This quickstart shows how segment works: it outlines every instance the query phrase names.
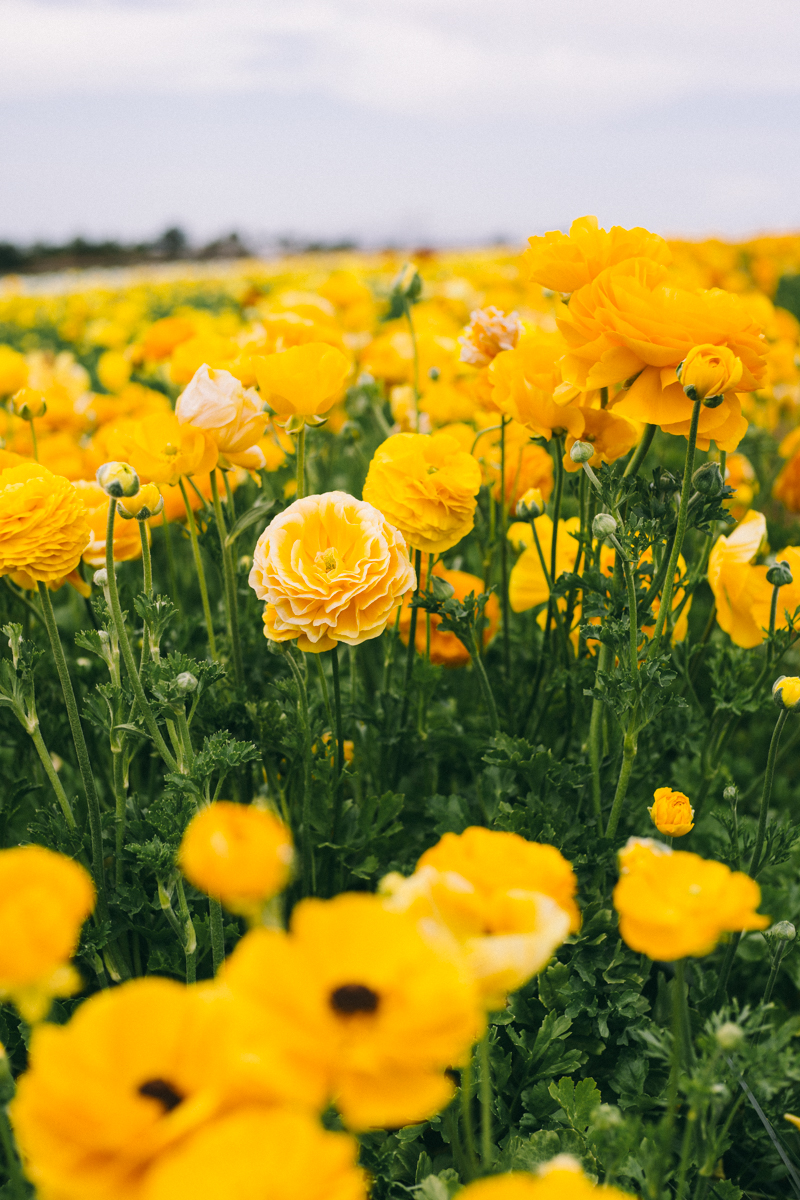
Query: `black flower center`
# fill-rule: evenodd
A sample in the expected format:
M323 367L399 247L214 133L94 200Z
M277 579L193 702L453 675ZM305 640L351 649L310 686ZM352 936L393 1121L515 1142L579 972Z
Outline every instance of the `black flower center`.
M157 1078L146 1081L137 1090L141 1096L152 1098L158 1101L162 1104L165 1113L170 1112L182 1102L185 1097L175 1089L173 1085L161 1078Z
M361 1013L373 1013L377 1010L380 998L376 992L363 984L346 984L335 989L330 996L330 1003L335 1012L346 1015Z

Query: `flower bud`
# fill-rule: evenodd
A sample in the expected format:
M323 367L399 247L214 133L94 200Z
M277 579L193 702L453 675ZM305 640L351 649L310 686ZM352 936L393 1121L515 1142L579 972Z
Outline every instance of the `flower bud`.
M786 921L780 921L775 924L765 932L765 936L775 941L784 942L791 942L795 940L796 936L796 929L793 923Z
M766 576L767 582L773 586L778 587L787 586L793 584L793 576L787 561L778 561L768 569Z
M164 505L164 500L157 486L153 482L142 486L134 496L124 497L117 502L117 514L125 520L135 519L142 522L161 513Z
M716 1039L721 1048L725 1050L730 1050L736 1047L742 1040L744 1036L744 1032L740 1025L733 1022L725 1022L716 1030Z
M607 513L598 513L594 518L592 528L593 536L599 540L603 540L616 534L618 526L614 517Z
M102 465L96 473L97 482L109 496L117 498L136 496L140 486L138 476L134 470L129 464L121 462L109 462Z
M624 1122L620 1111L618 1107L607 1103L603 1103L593 1110L591 1117L591 1123L594 1129L605 1131L620 1127Z
M13 396L11 402L12 411L18 416L26 420L31 420L44 416L47 410L47 406L44 395L41 391L28 387L24 387Z
M674 791L668 787L661 787L654 792L654 804L647 810L658 831L666 836L680 837L689 833L693 827L694 811L688 797L682 792Z
M437 381L440 377L440 369L434 366L429 369L428 374L429 378L433 381Z
M676 373L688 398L694 401L702 400L706 407L713 408L721 404L725 392L734 389L741 379L743 372L742 361L726 346L703 344L694 347L678 367Z
M570 457L573 462L580 464L588 462L593 456L595 452L592 444L584 441L575 441L570 450Z
M772 690L773 700L779 708L794 712L800 711L800 678L781 676L774 684Z
M101 568L94 573L93 582L97 587L105 587L108 582L108 574L106 568Z
M529 488L520 498L517 503L515 512L517 517L522 520L528 520L540 516L544 511L544 502L540 489L536 488Z
M734 785L729 785L724 789L723 798L727 803L732 803L736 801L738 797L738 788Z
M179 673L176 678L176 682L179 688L186 693L190 693L195 691L198 685L198 681L195 675L187 671Z
M724 483L719 463L714 462L706 462L693 473L692 482L696 491L703 495L711 497L719 495L723 491Z
M398 294L412 303L419 299L422 289L422 280L414 264L406 262L392 283L392 292Z

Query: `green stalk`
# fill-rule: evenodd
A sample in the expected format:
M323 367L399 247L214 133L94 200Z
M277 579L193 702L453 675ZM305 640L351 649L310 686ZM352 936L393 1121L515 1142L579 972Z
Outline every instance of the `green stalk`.
M679 1081L683 1058L683 1031L684 1025L683 1010L685 999L685 963L682 958L675 962L675 978L673 982L672 1009L672 1040L671 1063L667 1095L667 1108L660 1132L661 1143L656 1177L657 1183L653 1193L654 1197L660 1198L670 1156L679 1098Z
M39 460L39 456L37 436L36 434L34 420L31 418L29 422L32 440L33 454L33 458L37 463Z
M344 740L343 733L340 679L337 642L331 653L333 682L336 748L333 817L332 822L332 840L335 844L338 835L342 804L342 777L344 766Z
M634 704L624 736L623 749L623 755L621 767L611 811L606 829L605 837L609 839L615 836L637 751L638 733L637 725L638 715L638 704Z
M183 942L186 961L186 985L194 984L196 980L197 942L196 933L186 899L184 886L182 878L178 876L176 886L180 918L183 923Z
M556 579L556 567L558 532L562 501L564 470L562 458L563 452L563 445L562 438L556 434L554 438L556 449L554 458L556 477L555 493L553 507L553 534L552 539L550 572L554 583Z
M688 440L678 519L675 537L672 546L658 615L650 649L650 657L655 656L659 651L664 625L670 612L676 569L685 534L689 499L691 491L699 417L702 401L697 399L694 403Z
M162 509L162 525L164 532L165 547L167 559L170 591L172 599L178 613L183 616L183 608L178 587L176 570L170 530L165 511Z
M506 481L506 425L507 419L504 414L501 419L500 442L500 507L501 575L502 599L503 648L504 671L507 690L509 687L511 672L510 634L510 609L508 587L508 555ZM508 696L510 703L510 692Z
M209 901L210 928L213 969L215 976L225 959L225 950L222 908L219 900L210 896Z
M404 729L408 712L414 661L416 632L419 608L412 604L410 616L410 628L407 648L406 665L403 696L400 720L400 731ZM420 594L421 560L422 554L421 550L415 550L414 564L416 576L416 585L413 595L413 599L418 599Z
M103 920L107 918L107 904L100 806L96 790L84 734L78 710L76 699L59 635L49 591L44 583L40 581L38 587L45 621L61 685L87 803L92 847L92 872L98 896L98 913Z
M595 696L592 703L589 737L589 754L592 773L592 792L593 806L599 829L602 819L601 772L602 750L602 723L604 702ZM609 670L609 660L612 654L612 648L605 643L601 643L598 653L597 668L597 678ZM598 681L596 687L600 686Z
M231 547L226 544L227 531L221 504L215 470L211 472L211 487L223 562L224 581L227 600L229 631L231 641L235 679L238 687L243 687L244 683L243 663L238 615L236 579L233 565Z
M636 448L623 473L623 478L637 474L648 452L658 426L649 423L645 428L641 438Z
M184 479L180 478L179 483L185 506L195 566L197 575L208 638L209 648L212 658L215 662L218 656L205 574L201 556L195 519L187 494Z
M115 879L118 890L123 882L123 852L127 813L127 799L124 785L122 756L123 751L121 746L119 750L112 750L112 764L115 799Z
M470 630L470 642L465 644L467 649L470 654L473 665L476 671L488 713L491 728L492 736L496 736L500 731L500 727L498 711L486 670L475 639L474 631Z
M491 1170L493 1156L491 1107L492 1090L489 1038L489 1027L479 1043L480 1064L481 1068L480 1089L481 1121L481 1163L484 1174Z
M296 456L296 499L302 499L305 495L305 449L306 427L304 423L297 435Z
M790 944L786 941L781 941L778 945L774 952L768 981L766 986L762 1003L766 1005L770 1002L772 993L777 979L783 957Z
M77 827L71 805L55 769L42 737L40 729L37 721L35 728L29 731L45 772L52 786L66 822L71 831L76 831ZM27 721L24 728L28 728Z
M773 733L770 744L763 786L755 844L749 867L748 873L752 878L756 878L761 866L760 862L765 836L769 804L772 790L776 758L782 730L788 716L789 710L783 707L779 714Z
M142 549L143 573L143 589L147 597L151 599L153 594L152 573L152 562L146 524L143 520L138 522ZM139 671L140 675L150 656L149 637L149 627L145 620L143 626L143 637Z
M132 689L147 729L169 770L177 771L177 762L167 747L161 734L151 707L144 691L134 660L121 609L114 567L113 552L113 536L116 507L116 500L112 497L109 502L107 527L106 556L107 585L112 615L120 647Z
M7 1112L7 1108L4 1104L0 1109L0 1139L2 1143L9 1180L9 1192L10 1200L25 1200L29 1195L29 1188L24 1176Z
M630 562L622 556L622 567L625 578L628 596L629 612L631 668L632 674L635 678L639 668L638 652L637 604L634 577Z
M315 868L310 826L311 780L311 750L309 724L309 715L307 691L303 677L289 647L279 643L283 647L286 660L294 679L298 692L298 715L301 732L303 736L303 786L302 790L300 828L302 832L301 844L302 848L302 870L304 895L312 895L315 887Z
M479 1174L479 1167L476 1150L472 1106L472 1066L471 1061L461 1070L461 1109L466 1151L471 1177L473 1178Z

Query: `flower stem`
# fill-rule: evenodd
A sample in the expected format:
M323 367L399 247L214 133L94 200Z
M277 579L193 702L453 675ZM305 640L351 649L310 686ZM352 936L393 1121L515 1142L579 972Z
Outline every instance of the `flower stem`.
M602 819L601 772L602 748L602 723L604 704L602 699L594 696L591 713L589 736L589 755L592 773L592 797L594 810L599 829ZM599 648L597 663L597 677L596 687L600 686L599 677L608 670L612 649L604 641Z
M304 423L297 435L296 456L296 499L302 499L305 495L305 449L306 427Z
M305 895L312 895L315 888L315 868L310 824L311 784L311 752L308 702L307 691L302 673L294 659L292 649L280 643L298 691L298 715L302 741L303 784L302 788L300 820L298 824L301 832L303 886Z
M563 449L562 439L559 435L554 437L556 449L554 459L556 476L555 493L553 507L553 531L552 538L550 572L553 583L556 579L558 529L560 517L563 491L564 468L562 459Z
M489 1037L489 1028L479 1043L480 1067L481 1143L481 1163L484 1173L488 1173L491 1169L493 1156L491 1106L492 1098L492 1088Z
M177 577L169 523L166 516L166 512L162 509L162 523L168 568L169 582L171 597L179 614L184 615L177 581Z
M183 881L179 875L176 886L180 918L183 926L183 940L186 963L186 985L196 983L197 938L196 933L186 899Z
M479 1167L476 1150L472 1106L472 1064L470 1060L461 1071L461 1103L462 1121L466 1146L466 1151L470 1172L473 1178L479 1174Z
M508 585L508 553L507 522L508 514L506 494L506 427L507 419L504 414L501 419L500 440L500 522L502 613L504 669L506 688L509 689L511 674L510 629L510 609ZM510 691L506 692L510 702Z
M2 1143L5 1159L7 1173L9 1177L9 1192L10 1200L25 1200L29 1193L16 1147L6 1107L0 1105L0 1139Z
M224 579L227 601L229 632L231 643L235 678L237 686L242 687L244 683L243 662L239 627L236 579L233 565L231 547L226 544L227 532L216 477L216 471L212 471L211 476L212 495L222 555Z
M218 657L208 594L206 579L201 556L195 519L187 494L184 479L180 478L179 483L182 494L186 511L192 549L198 581L208 638L209 648L212 659L216 661Z
M755 844L749 867L749 874L752 878L756 878L761 866L761 856L765 835L769 804L773 783L776 757L783 727L787 719L789 710L784 708L780 712L771 739L763 786Z
M414 662L418 608L412 603L410 618L409 640L407 648L406 665L400 721L400 731L404 729L408 711ZM416 576L416 585L413 596L415 600L419 598L420 592L421 562L422 554L421 550L415 550L414 564Z
M648 452L657 428L656 424L649 424L645 426L644 431L636 448L623 473L623 478L636 474L641 466Z
M344 746L340 678L338 654L339 648L337 643L331 653L333 684L336 748L334 792L333 801L332 840L335 844L338 835L342 804L342 776L344 765Z
M45 772L52 786L66 822L71 831L75 831L77 827L74 815L68 798L53 765L53 763L42 737L38 722L36 726L31 732L31 736Z
M146 523L143 521L138 522L142 549L143 571L143 588L147 598L152 598L153 591L152 576L152 563ZM140 676L144 666L150 657L149 636L149 629L146 619L143 624L142 647L139 670Z
M39 460L38 444L34 420L31 418L29 422L32 441L33 457L37 463Z
M688 440L677 525L667 568L665 583L650 649L650 655L654 656L659 652L661 639L665 623L671 611L672 596L677 565L685 534L687 519L689 497L691 491L699 417L702 401L698 400L694 402Z
M638 657L638 638L636 593L633 573L631 565L626 558L622 557L622 567L625 578L628 596L629 614L631 670L635 678L639 668Z
M657 1171L656 1186L652 1194L659 1199L662 1195L662 1187L671 1151L679 1097L679 1083L683 1057L684 1034L685 976L685 964L683 958L675 961L675 978L673 982L672 1007L672 1039L671 1062L667 1093L667 1108L660 1131L660 1147Z
M607 839L613 838L616 833L633 766L637 751L638 733L637 723L638 719L638 705L634 704L624 736L622 762L612 807L605 833Z
M103 859L101 813L86 743L73 688L56 623L49 591L44 583L38 582L38 588L45 621L61 684L87 802L92 848L92 872L98 896L98 912L102 919L107 918L107 902Z
M121 609L114 567L113 552L113 536L116 507L116 500L112 497L109 502L107 527L106 556L107 585L112 615L123 658L134 695L145 724L152 739L168 768L172 771L177 771L177 762L167 747L161 734L151 707L144 692L134 660Z
M210 897L209 902L210 929L213 969L215 976L224 961L225 952L223 918L221 905L218 899Z
M123 852L127 812L127 798L124 786L122 754L123 750L121 745L118 750L112 750L112 764L115 799L115 880L118 890L123 882Z

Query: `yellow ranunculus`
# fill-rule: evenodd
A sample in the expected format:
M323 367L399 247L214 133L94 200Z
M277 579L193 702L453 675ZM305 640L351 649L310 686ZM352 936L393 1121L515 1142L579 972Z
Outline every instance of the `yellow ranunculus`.
M309 342L265 357L253 356L252 363L262 395L279 418L320 416L329 411L339 396L350 371L350 361L341 351L325 342Z
M569 452L577 439L593 445L594 455L587 461L590 466L597 469L604 463L611 463L629 452L636 443L639 435L637 428L612 410L606 410L581 407L576 409L583 417L584 426L578 438L569 433L565 439L564 468L571 473L581 470L581 464L573 461Z
M80 980L69 962L76 949L82 924L94 909L95 895L93 883L84 868L69 858L38 845L31 845L0 851L0 998L13 1000L24 1018L30 1022L41 1020L47 1013L53 996L69 995L80 988Z
M109 497L100 485L94 481L80 480L73 484L84 503L90 530L90 540L82 555L83 561L95 568L106 566L106 543ZM126 522L115 522L113 554L115 562L130 561L141 557L142 553L141 537L137 525Z
M775 683L772 690L773 699L781 707L791 711L796 712L800 710L800 678L796 676L790 677L781 676Z
M520 1172L513 1172L479 1179L467 1185L459 1194L459 1200L635 1200L627 1193L623 1193L613 1186L595 1185L585 1176L577 1160L568 1155L562 1154L540 1167L536 1175Z
M192 819L183 835L178 855L178 862L184 874L195 887L218 899L231 911L243 915L255 915L267 900L283 890L289 879L294 856L291 835L284 822L271 813L250 805L218 801L201 809Z
M495 406L502 412L513 417L537 436L549 438L555 433L567 433L574 438L580 438L585 424L582 411L570 403L560 403L553 398L562 381L560 361L568 347L559 335L546 333L538 330L521 338L515 349L498 353L488 369L488 378L492 388L492 399Z
M129 381L132 369L132 364L125 354L117 350L107 350L98 358L97 369L97 374L101 384L108 392L117 393L122 390Z
M522 263L529 279L557 292L571 293L591 282L603 269L626 259L640 257L667 265L671 258L669 247L663 238L639 227L628 230L615 225L609 232L599 228L597 217L586 216L573 221L568 236L556 231L529 238L529 248L522 254Z
M117 515L126 520L135 519L139 521L146 520L159 515L164 506L164 501L158 486L152 483L147 483L140 487L138 492L134 496L120 498L117 503Z
M273 520L257 541L249 581L259 598L267 602L264 614L265 637L278 642L297 638L300 649L317 653L331 649L340 641L353 646L382 634L400 599L414 587L415 578L402 537L372 505L339 491L298 499Z
M141 356L147 362L157 362L169 357L177 346L193 337L195 333L195 325L190 319L179 317L165 317L155 322L145 330L140 343Z
M767 928L771 920L755 911L762 899L758 883L742 872L733 872L725 865L688 852L671 852L665 847L657 851L639 841L634 855L621 855L621 877L614 890L614 903L619 915L620 934L630 948L655 960L671 961L688 956L702 956L710 953L725 933Z
M439 630L441 619L437 614L430 614L430 660L433 664L453 668L464 666L470 661L469 652L454 632ZM462 602L471 593L477 596L484 591L484 580L467 572L448 569L438 562L433 571L433 577L442 579L452 587L454 598ZM500 622L500 606L496 594L491 592L484 610L483 644L488 645L497 632ZM412 610L409 596L407 601L402 605L398 629L402 641L407 646L409 642ZM419 654L425 654L427 642L426 620L419 618L416 625L415 646ZM427 575L426 564L422 566L421 588L424 592Z
M7 345L0 345L0 397L15 393L28 384L29 368L24 356Z
M182 425L174 413L146 417L141 420L120 422L108 435L107 444L116 457L130 462L143 482L153 482L160 485L176 485L183 476L208 474L216 465L219 455L216 443L206 432L191 425Z
M688 797L684 793L675 791L668 787L661 787L654 792L654 803L647 811L659 832L667 836L681 837L689 833L694 826L694 811Z
M743 368L741 360L726 346L705 344L693 347L679 366L676 372L684 391L691 400L706 400L722 396L726 392L734 389L742 378Z
M708 582L715 597L718 623L737 645L748 649L764 641L769 625L773 589L767 580L767 566L753 565L752 560L763 546L766 535L766 519L762 513L750 510L730 536L719 536L710 554L707 573ZM776 628L787 628L786 611L792 616L800 604L800 548L788 546L780 551L780 557L788 562L794 578L794 583L780 588L776 613Z
M175 412L180 423L202 430L215 442L219 451L221 466L237 465L250 470L257 470L265 466L265 457L257 443L263 436L268 420L261 398L253 389L244 389L238 379L226 370L210 368L204 363L196 372L177 402Z
M33 580L50 584L63 579L76 568L90 538L90 531L83 500L73 485L66 479L35 463L28 463L0 470L0 574L23 572Z
M481 482L480 466L470 454L461 449L456 439L445 433L430 434L400 433L389 438L379 446L371 462L363 491L364 499L381 511L390 523L402 533L411 548L428 553L439 554L452 547L471 531Z
M462 957L433 950L411 917L389 912L378 897L363 893L344 893L331 900L305 899L293 909L290 933L264 929L253 930L242 939L222 969L221 980L233 993L258 1006L267 1027L297 1059L298 1074L321 1081L323 1093L336 1103L349 1127L397 1126L425 1120L446 1105L454 1089L444 1070L467 1062L472 1044L481 1034L485 1021Z
M544 967L568 934L580 927L580 914L574 899L577 883L572 867L554 846L530 842L516 834L470 827L461 835L449 833L421 857L412 876L388 875L380 886L391 911L406 912L420 920L431 936L446 945L450 939L461 947L488 1009L503 1007L507 993L515 990Z
M518 522L509 527L508 535L513 544L518 539L525 548L512 569L509 580L509 601L513 612L523 612L546 602L549 598L550 593L539 555L528 523ZM574 534L578 533L580 526L579 517L558 521L555 577L573 570L577 559L578 542ZM544 513L533 521L546 567L550 571L553 534L553 522L548 514ZM562 599L559 603L560 607L566 607L566 601Z
M523 331L523 326L516 313L505 314L492 305L485 309L477 309L470 313L470 322L459 342L461 346L460 361L479 367L486 367L502 351L514 349Z

